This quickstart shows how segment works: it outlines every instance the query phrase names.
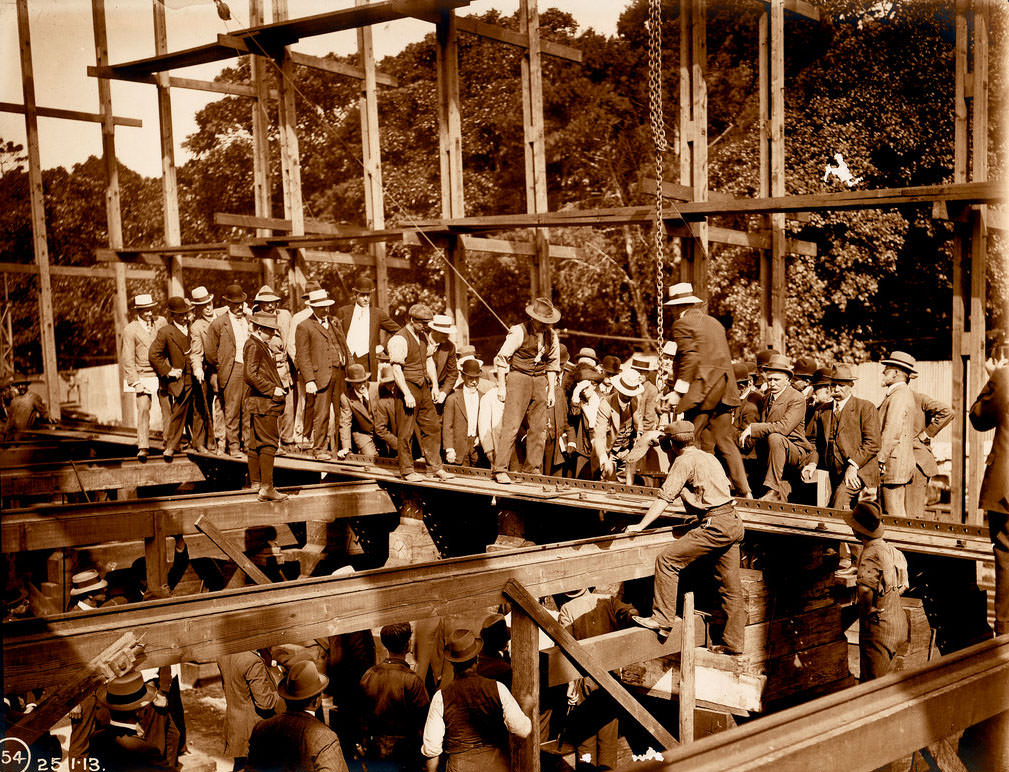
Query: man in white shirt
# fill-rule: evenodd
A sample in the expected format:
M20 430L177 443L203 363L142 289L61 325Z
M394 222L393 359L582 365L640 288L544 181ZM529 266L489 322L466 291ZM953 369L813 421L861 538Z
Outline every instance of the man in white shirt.
M355 302L341 307L336 315L346 336L351 357L350 363L362 364L369 373L369 381L378 382L378 363L377 350L382 342L381 337L383 333L391 335L398 331L400 327L389 315L386 311L373 305L374 284L370 277L362 275L356 278L352 288Z
M149 425L151 404L154 395L158 394L162 415L162 426L167 429L170 411L167 395L159 392L157 375L149 362L148 353L159 328L167 323L164 317L154 317L155 302L150 294L136 295L133 301L134 320L124 327L121 358L124 372L125 388L136 394L138 459L142 461L147 459L149 452Z
M308 304L308 299L313 291L318 291L322 289L321 284L314 280L306 282L305 290L301 296L305 306L292 315L287 336L289 357L294 366L292 372L292 378L296 383L297 389L294 422L294 442L304 450L306 438L310 438L312 427L312 416L308 416L308 422L304 420L306 402L305 381L297 367L297 355L296 334L298 326L313 315L313 308Z
M481 396L477 387L480 378L482 362L476 359L467 359L462 366L463 385L454 390L446 399L443 414L443 425L442 442L447 463L468 466L486 466L486 457L480 445L478 426Z

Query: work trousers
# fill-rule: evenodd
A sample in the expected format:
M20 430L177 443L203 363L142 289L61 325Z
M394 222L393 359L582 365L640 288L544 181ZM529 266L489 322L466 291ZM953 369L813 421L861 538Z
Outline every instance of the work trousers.
M905 511L909 517L921 519L925 519L925 506L927 502L927 491L930 478L925 475L917 464L913 468L911 479L905 490Z
M685 568L702 557L711 556L714 560L714 577L718 587L722 609L727 618L722 640L726 646L739 652L743 649L746 614L740 575L740 544L744 535L744 526L730 503L709 511L699 525L676 540L658 555L655 562L653 616L661 625L671 627L677 611L679 573Z
M692 412L687 418L694 424L696 441L701 449L709 453L714 453L716 448L736 492L740 497L752 497L737 438L737 433L732 423L732 409L720 404L712 411L702 411Z
M886 675L890 670L895 653L887 648L882 642L870 636L864 636L860 635L859 643L860 659L860 670L859 681L862 683Z
M882 509L885 514L897 517L902 517L906 516L906 499L909 483L895 484L882 483L881 487L882 497Z
M501 426L500 442L495 449L493 473L505 472L510 465L515 448L515 442L523 420L528 415L528 429L526 437L526 461L521 471L528 473L541 473L545 446L547 415L547 396L548 380L546 375L532 376L513 370L506 375L506 393Z
M253 488L262 487L273 487L273 476L275 456L279 442L278 415L249 414L247 423L246 442L250 483Z
M400 472L404 476L414 470L412 443L415 427L419 430L419 440L421 449L430 471L436 471L442 468L441 455L441 422L432 398L430 386L426 383L422 386L407 382L416 403L414 408L407 410L401 394L397 399L396 406L398 457Z
M137 439L138 449L149 449L149 431L152 396L146 392L136 394L137 424ZM160 393L160 388L158 397L160 405L162 418L163 435L167 432L171 411L170 402L167 396Z
M213 417L214 406L216 402L214 392L206 381L198 381L194 379L194 402L192 440L194 447L199 450L216 447L215 434L215 425Z
M239 452L242 443L241 430L244 423L242 419L244 390L244 364L236 362L232 370L230 377L226 383L220 385L224 413L225 435L227 450L231 452Z
M1009 514L1001 512L987 510L989 535L992 542L995 567L995 632L997 636L1009 633Z
M340 400L345 390L345 375L343 369L334 367L331 373L330 381L325 388L318 388L316 394L306 394L305 415L306 427L311 417L313 451L320 452L326 450L329 438L330 418L330 408L334 408L337 418L340 413Z
M766 488L777 491L783 499L787 500L791 492L791 484L783 478L788 467L798 467L809 453L797 445L785 436L779 433L771 433L764 438L762 443L758 442L761 461L766 464L766 472L764 482Z
M182 388L178 396L170 395L171 415L167 430L164 434L164 449L178 452L181 448L184 430L187 424L191 425L191 415L194 405L194 386L196 385L191 377L187 376L182 380Z
M355 452L370 458L375 458L378 454L377 448L374 439L374 435L363 432L352 431L352 445Z

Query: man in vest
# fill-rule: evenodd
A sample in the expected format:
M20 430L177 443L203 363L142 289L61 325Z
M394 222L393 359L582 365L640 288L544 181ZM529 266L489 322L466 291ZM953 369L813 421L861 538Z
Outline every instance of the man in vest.
M415 428L419 429L421 449L431 472L440 479L447 480L454 476L443 468L441 458L441 422L434 404L442 402L435 365L432 355L435 348L424 329L434 316L432 310L424 303L416 303L409 309L409 322L388 340L388 351L394 379L400 393L396 414L398 455L401 476L408 481L418 481L424 477L413 469L412 438Z
M149 350L159 329L167 323L163 316L155 319L153 310L156 305L150 293L134 296L133 307L135 318L124 328L122 342L122 361L125 384L136 395L138 460L145 461L149 453L149 424L152 399L158 393L162 414L162 425L167 428L170 412L167 396L159 391L157 375L149 362Z
M526 308L530 320L511 327L502 346L494 360L497 368L498 397L504 404L500 442L494 456L493 471L497 483L508 484L512 482L507 472L514 451L515 441L524 418L528 423L524 471L537 473L541 472L546 436L547 411L554 406L557 381L561 369L558 337L553 327L562 316L549 299L540 297L533 300Z

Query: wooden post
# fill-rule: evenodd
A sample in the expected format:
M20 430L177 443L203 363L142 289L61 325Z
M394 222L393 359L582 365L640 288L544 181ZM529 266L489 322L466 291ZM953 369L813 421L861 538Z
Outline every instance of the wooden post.
M176 169L175 165L169 73L165 71L155 74L158 106L162 168L163 214L166 245L181 245L181 236ZM165 7L159 0L153 0L155 48L157 56L168 52ZM168 296L184 296L181 255L171 255L167 263L168 279Z
M272 190L270 170L269 127L269 91L266 73L266 57L252 54L249 58L251 82L256 94L252 102L251 115L253 146L253 176L255 213L257 217L272 218ZM265 23L263 0L249 0L249 25L256 26ZM276 270L274 258L262 258L263 282L279 290L276 284ZM256 228L257 237L269 236L273 234L272 228ZM289 293L289 303L300 302L300 294L296 300L292 289Z
M785 191L784 137L784 0L769 0L769 10L765 10L759 22L760 146L760 196L783 196ZM762 252L760 272L761 294L761 338L763 343L782 351L784 344L785 247L784 213L765 216L766 226L770 230L771 250Z
M32 58L30 28L27 0L17 0L17 12L21 68L29 169L29 190L34 254L39 276L39 303L42 359L49 411L54 420L60 420L59 376L55 342L54 319L44 203ZM111 123L111 112L107 116Z
M383 186L381 164L381 154L377 92L376 68L371 26L358 27L357 33L360 64L364 71L364 82L359 105L362 128L362 149L364 168L364 185L367 225L371 229L380 230L385 228ZM388 278L386 260L386 242L374 241L369 244L369 250L375 261L376 283L376 302L382 308L388 308ZM355 5L366 5L369 0L355 0Z
M151 536L145 538L145 555L147 586L149 590L159 588L167 583L167 561L166 540L164 530L163 520L160 513L156 512L152 514L154 528Z
M695 683L695 630L696 620L694 612L694 596L692 592L684 594L681 634L679 693L679 740L681 744L692 743L694 738Z
M524 49L521 65L526 195L528 213L540 213L548 211L548 192L546 170L541 58L537 0L520 0L519 17L520 34L528 38L528 47ZM537 228L534 234L536 252L531 278L531 295L551 298L551 275L549 251L549 235L546 229Z
M540 727L539 716L540 694L540 668L539 629L534 620L519 607L515 605L512 609L511 648L514 697L522 710L531 719L532 730L529 736L523 739L512 737L512 768L524 772L540 772Z
M708 201L707 123L706 64L706 0L680 0L680 183L694 188L694 201ZM689 227L695 237L681 238L681 279L692 282L695 292L702 298L707 298L707 262L708 226L706 220L699 223L691 223Z
M436 28L437 43L436 60L438 78L439 138L442 217L446 219L465 216L463 177L461 122L459 105L458 48L455 11L447 11L442 13ZM448 312L454 316L457 332L455 342L459 346L469 342L469 321L467 289L457 272L465 269L465 250L459 238L449 238L445 246L446 256L454 270L448 268L445 273L445 293Z

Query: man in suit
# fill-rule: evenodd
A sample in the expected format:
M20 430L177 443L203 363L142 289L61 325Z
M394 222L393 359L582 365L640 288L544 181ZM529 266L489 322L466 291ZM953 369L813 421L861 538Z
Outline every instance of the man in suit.
M916 368L916 360L906 352L894 351L889 358L881 360L883 367L882 384L886 389L886 394L879 407L881 431L879 462L881 476L883 509L888 515L902 517L906 515L906 494L912 478L915 465L914 448L914 415L916 408L909 381Z
M353 450L371 459L375 458L378 454L375 442L375 425L374 410L379 401L378 384L369 382L369 373L362 364L354 362L347 367L346 382L349 388L341 398L339 425L340 448L337 455L342 459Z
M294 427L296 390L294 386L294 376L292 372L290 355L292 328L292 315L290 311L279 306L282 299L269 285L263 285L254 298L253 310L277 316L278 327L268 339L268 344L273 355L285 392L284 409L278 420L280 436L280 449L294 445Z
M811 437L815 445L802 470L802 479L808 483L813 482L815 470L818 465L828 471L832 489L831 508L848 509L863 488L874 493L879 484L878 454L880 443L880 428L876 408L871 402L851 395L855 378L851 365L841 364L834 367L831 376L833 387L833 405L818 411L813 419Z
M313 448L315 457L322 460L332 460L332 455L327 449L330 421L330 406L339 418L340 400L345 388L345 369L350 356L345 335L339 324L329 317L330 307L335 303L324 289L311 292L307 302L313 308L313 315L299 324L296 332L297 365L306 386L306 424L309 413L313 418L312 426Z
M702 300L693 294L692 285L684 282L671 286L666 306L681 313L673 323L671 334L676 346L673 368L673 389L667 400L671 413L683 413L695 426L699 447L708 452L718 451L737 494L746 498L752 497L739 449L734 440L732 412L740 403L725 330L719 321L704 312Z
M168 393L171 407L171 417L164 435L164 459L170 462L174 455L180 451L185 427L190 423L190 417L193 406L193 385L190 338L188 320L192 304L183 297L172 297L166 302L171 321L159 329L149 351L150 363L159 377L162 389ZM194 446L199 453L205 450L194 437Z
M87 755L100 770L129 770L133 772L147 772L151 770L178 770L177 766L170 763L165 754L165 750L150 742L142 731L138 712L155 702L156 690L152 684L145 683L141 672L132 671L109 681L107 686L101 688L97 695L98 704L109 711L109 723L91 736ZM83 764L83 759L71 757L72 762Z
M943 403L912 388L912 394L915 400L913 449L915 462L911 482L906 491L906 511L910 517L924 518L929 480L939 472L930 441L952 421L953 415L951 408Z
M121 358L126 386L136 394L138 460L145 461L149 454L149 430L150 410L153 396L157 393L161 406L163 426L167 426L170 410L167 396L158 389L157 375L149 362L149 350L159 329L167 323L163 316L154 317L155 302L150 294L142 294L134 297L133 302L134 319L123 330Z
M258 652L248 651L221 656L217 663L221 674L221 682L226 702L225 723L224 727L225 739L224 755L234 759L233 770L237 772L246 768L249 751L249 739L256 724L261 720L274 716L277 708L283 705L264 661Z
M306 282L305 290L301 296L304 307L294 313L291 319L287 338L289 357L295 369L293 375L297 385L296 406L294 421L294 433L295 443L302 451L306 446L306 440L311 438L312 414L305 416L306 398L304 378L297 369L297 329L301 323L313 315L313 308L307 304L312 291L322 290L321 284L314 280ZM307 447L311 446L309 441Z
M446 399L443 414L443 431L442 440L446 461L451 464L459 464L465 466L486 466L486 457L480 445L478 423L481 396L477 387L480 378L481 364L479 360L468 359L463 363L462 370L463 385L454 390Z
M251 487L258 488L259 501L282 501L288 497L274 488L274 463L279 444L279 417L283 411L289 384L285 385L278 371L274 353L270 346L280 326L275 315L259 311L251 317L252 333L247 340L243 353L244 367L243 376L246 387L243 409L248 418L246 442Z
M380 365L378 390L378 400L373 410L376 448L381 456L393 458L398 457L398 425L397 421L398 401L398 391L390 364Z
M805 419L806 401L801 394L791 387L792 368L787 358L780 354L774 354L763 368L768 388L762 404L759 420L743 429L739 437L739 447L747 447L752 437L762 469L766 469L764 480L766 491L761 500L766 501L787 502L792 486L784 477L789 467L798 469L812 448L805 434Z
M336 316L346 337L352 363L362 364L369 373L369 380L373 382L378 380L378 363L377 350L382 342L382 333L390 335L398 331L400 325L395 322L385 310L372 305L375 286L371 278L360 274L355 280L352 289L355 302L338 308Z
M196 383L194 390L197 408L194 412L193 432L195 437L210 450L215 451L225 443L224 415L220 400L216 398L218 390L218 381L215 370L206 359L205 353L207 336L209 327L215 316L213 305L214 296L202 285L192 290L190 299L196 316L190 326L191 350L190 358Z
M432 354L437 378L438 390L441 395L441 402L436 404L443 405L445 400L455 387L458 377L458 370L456 348L450 337L455 330L452 317L446 314L439 314L434 316L428 325L430 338L436 347Z
M207 330L205 345L205 359L217 370L219 391L219 397L224 405L226 452L236 458L241 458L242 430L244 423L241 416L244 391L243 358L244 347L250 333L249 323L245 311L246 294L237 283L226 287L223 297L228 309L211 322Z

